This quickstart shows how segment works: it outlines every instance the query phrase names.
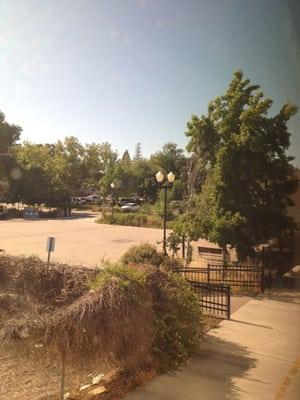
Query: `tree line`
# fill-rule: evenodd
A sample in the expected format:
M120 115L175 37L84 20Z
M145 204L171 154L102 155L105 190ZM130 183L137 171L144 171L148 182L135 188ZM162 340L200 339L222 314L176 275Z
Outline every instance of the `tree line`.
M106 197L111 191L111 182L115 184L115 192L120 196L138 195L149 201L154 201L157 195L158 187L154 176L160 169L165 173L173 171L177 177L174 189L174 197L183 198L183 178L187 159L183 150L174 143L166 143L161 150L147 158L143 157L140 143L137 144L134 156L132 160L127 149L120 158L108 142L101 143L83 144L75 137L71 136L52 144L37 144L26 141L18 143L21 133L21 128L7 123L2 112L1 115L1 137L0 150L2 154L1 181L2 197L10 203L23 202L27 204L45 204L49 206L61 206L70 201L71 196L79 196L97 192Z
M201 116L193 115L187 123L186 136L188 140L187 148L188 156L174 143L167 143L161 150L147 158L142 156L141 145L138 144L133 159L127 150L120 158L109 143L83 145L73 136L53 144L35 144L28 142L18 143L22 128L5 122L4 114L0 114L0 142L1 164L0 168L1 190L10 201L45 203L52 205L61 204L82 190L99 190L104 196L110 193L110 185L113 181L120 195L137 194L153 202L159 193L154 174L161 169L165 174L172 170L176 176L173 197L184 201L184 210L177 222L177 232L191 239L206 238L217 243L225 249L229 245L236 248L241 257L251 253L256 244L263 243L272 238L287 235L295 226L286 211L292 204L291 196L297 186L292 163L293 158L287 154L290 144L289 120L297 111L297 105L285 103L277 114L270 116L272 100L264 96L258 85L251 84L249 79L245 79L241 71L237 71L224 94L209 102L206 114Z

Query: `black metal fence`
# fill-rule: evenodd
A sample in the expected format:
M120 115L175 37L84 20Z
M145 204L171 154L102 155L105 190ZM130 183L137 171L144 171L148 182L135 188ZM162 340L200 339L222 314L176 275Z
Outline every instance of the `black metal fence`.
M252 294L264 293L264 284L265 280L263 267L259 266L253 266L229 265L231 266L213 265L209 264L206 268L181 268L177 271L182 274L188 281L217 284L230 285L232 293L254 295Z
M228 266L212 265L209 264L207 268L207 279L209 283L220 283L230 285L232 291L241 294L256 294L264 292L264 270L262 266L252 266L232 265Z
M218 284L212 284L194 281L188 281L199 296L200 305L204 312L211 315L223 318L230 318L230 286L226 285Z

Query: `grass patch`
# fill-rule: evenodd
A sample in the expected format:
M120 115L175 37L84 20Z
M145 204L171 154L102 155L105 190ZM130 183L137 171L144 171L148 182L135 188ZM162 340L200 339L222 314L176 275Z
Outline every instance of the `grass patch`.
M162 220L159 216L153 215L149 215L142 213L138 212L134 213L118 212L110 213L106 212L102 212L102 216L96 220L97 223L104 224L112 224L130 226L145 227L158 228L162 228L163 224Z

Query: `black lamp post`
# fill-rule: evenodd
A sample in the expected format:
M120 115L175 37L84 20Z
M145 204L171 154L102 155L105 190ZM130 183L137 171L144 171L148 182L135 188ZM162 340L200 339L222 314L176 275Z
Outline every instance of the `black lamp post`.
M110 185L112 190L112 203L111 201L112 207L112 221L114 217L114 193L115 185L113 181Z
M164 191L164 211L163 232L163 250L165 255L167 255L167 240L166 233L167 213L167 191L169 187L171 187L175 179L175 176L173 172L169 172L167 176L167 181L163 184L164 178L164 174L160 171L156 174L156 178L157 182L161 185L161 187Z

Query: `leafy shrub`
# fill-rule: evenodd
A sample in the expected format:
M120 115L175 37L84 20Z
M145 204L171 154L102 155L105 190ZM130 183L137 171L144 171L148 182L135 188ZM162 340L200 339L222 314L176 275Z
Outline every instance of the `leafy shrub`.
M192 290L190 286L186 280L177 274L158 271L148 276L148 285L150 285L154 297L155 331L155 338L153 344L153 351L159 365L159 370L164 371L174 369L185 363L192 355L200 341L201 331L201 314L198 297Z
M179 246L181 243L181 237L175 232L171 232L168 237L167 240L168 249L172 252L173 259L174 257L177 253L180 248Z
M164 255L158 252L155 246L151 245L147 243L142 243L144 244L131 246L123 255L120 261L128 265L139 265L148 264L159 267L163 263L164 259Z
M146 312L145 316L151 319L153 332L150 350L152 354L149 355L158 370L163 371L174 369L185 363L193 353L200 340L201 330L201 313L197 295L191 290L190 286L183 278L178 275L148 266L135 267L123 264L109 264L105 270L101 272L92 285L93 289L103 288L114 283L114 289L119 295L123 293L129 304L143 306ZM145 251L153 254L153 248L144 245ZM140 321L140 324L149 323L149 321ZM140 315L136 315L137 320L140 320Z
M155 215L149 215L142 213L134 213L116 212L112 213L102 212L102 216L96 221L97 223L112 224L129 226L146 227L155 227L159 228L162 227L162 222L161 218Z
M172 259L165 255L161 252L157 251L156 247L148 243L144 243L132 246L125 252L121 258L121 262L128 265L134 265L136 266L146 264L152 265L157 267L161 267L167 270L175 270L183 266L182 264L182 260L178 259Z
M22 218L23 216L23 210L18 209L14 207L12 207L7 209L7 218Z
M136 269L129 266L125 264L119 263L111 263L107 261L102 265L102 269L95 279L91 282L90 287L93 289L105 286L112 278L117 280L119 288L124 289L128 288L132 283L141 284L145 284L146 276L145 272L141 269Z
M183 266L183 260L181 259L176 258L164 257L163 263L161 265L164 269L172 271L176 271L178 268L182 268Z

